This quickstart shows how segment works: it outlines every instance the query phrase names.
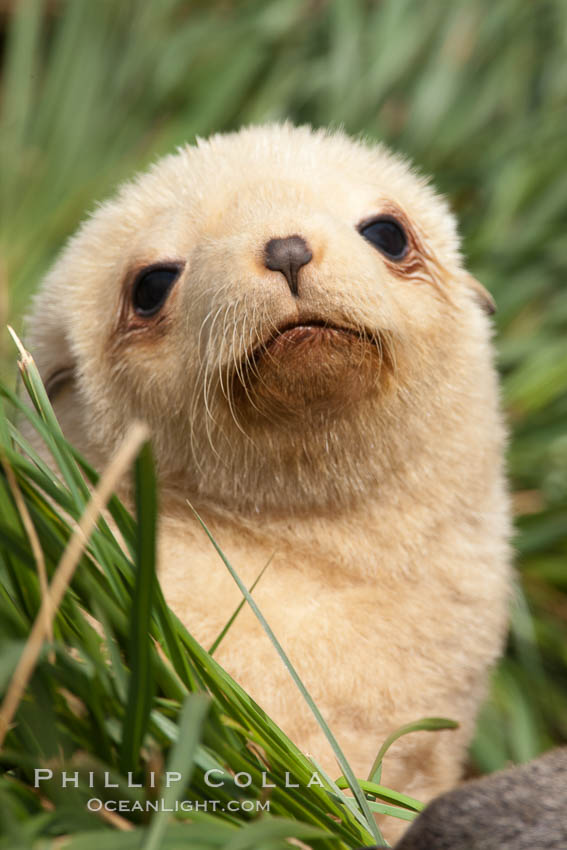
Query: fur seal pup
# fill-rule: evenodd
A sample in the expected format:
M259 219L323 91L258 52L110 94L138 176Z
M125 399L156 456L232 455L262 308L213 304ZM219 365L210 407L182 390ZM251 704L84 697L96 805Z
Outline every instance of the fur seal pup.
M185 503L191 500L248 586L273 554L273 561L253 593L359 776L366 776L381 740L400 725L430 715L453 717L461 723L458 731L411 735L396 742L385 764L383 782L425 801L457 782L489 670L501 650L506 626L509 589L509 513L502 459L505 439L491 345L491 297L463 268L454 219L444 201L398 157L344 136L286 124L251 128L210 138L164 158L97 209L71 240L41 286L29 322L29 342L65 432L94 464L103 464L133 418L143 418L151 426L161 488L160 575L167 601L205 647L215 638L240 600L239 592ZM253 614L245 607L218 651L218 659L299 745L336 773L331 751Z

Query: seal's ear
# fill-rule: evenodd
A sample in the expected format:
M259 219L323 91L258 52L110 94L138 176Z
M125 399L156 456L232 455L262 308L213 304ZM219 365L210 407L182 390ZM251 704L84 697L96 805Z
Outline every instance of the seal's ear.
M496 304L492 296L482 284L468 272L464 272L464 278L465 282L473 291L475 298L485 312L489 315L493 315L496 311Z
M75 370L73 366L63 366L52 371L45 381L45 388L49 399L52 405L59 392L73 380L75 376Z

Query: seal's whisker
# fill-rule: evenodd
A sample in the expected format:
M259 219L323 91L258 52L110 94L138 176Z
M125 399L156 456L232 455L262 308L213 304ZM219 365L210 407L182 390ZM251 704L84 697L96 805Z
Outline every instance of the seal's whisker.
M204 376L203 387L203 400L205 412L205 428L208 442L218 461L222 461L222 456L214 444L212 433L212 425L215 425L218 436L228 441L227 437L212 411L212 394L211 390L214 385L216 373L214 367L215 359L211 356L217 343L215 336L215 327L219 318L223 311L223 305L221 305L216 312L211 323L208 344L208 357Z
M248 435L243 427L237 415L232 392L230 375L226 368L224 356L219 356L219 381L222 392L226 400L232 418L239 431L248 439ZM237 324L236 319L237 313L241 308L241 301L244 299L238 299L227 307L223 324L223 344L228 338L226 324L232 313L232 338L230 347L230 351L233 360L236 343L236 334ZM223 379L223 373L226 381L226 388Z
M261 414L262 412L258 406L251 392L251 379L259 379L260 376L256 369L255 362L248 354L253 348L253 341L258 335L256 315L257 310L254 302L252 305L252 319L248 325L248 341L244 348L244 357L235 357L234 365L235 373L245 393L247 399L253 410ZM248 309L244 317L244 323L248 318Z

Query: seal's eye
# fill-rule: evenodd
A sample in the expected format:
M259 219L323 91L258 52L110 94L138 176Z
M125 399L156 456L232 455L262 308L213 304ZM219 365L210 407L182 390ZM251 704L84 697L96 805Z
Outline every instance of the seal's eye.
M158 312L165 302L172 287L179 274L179 266L164 266L154 266L147 268L140 273L133 287L132 301L136 313L148 318Z
M361 235L375 246L387 257L394 260L400 260L404 258L408 249L408 239L405 230L398 221L391 217L387 216L382 216L358 228Z

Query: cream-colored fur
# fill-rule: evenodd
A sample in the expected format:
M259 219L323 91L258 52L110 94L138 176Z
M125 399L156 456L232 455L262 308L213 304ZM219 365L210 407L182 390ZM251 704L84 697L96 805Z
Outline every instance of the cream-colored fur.
M55 407L67 435L97 464L102 465L135 416L151 425L161 484L160 574L167 601L200 641L209 646L240 600L239 592L185 503L188 498L204 517L224 551L249 586L271 555L274 559L253 594L359 775L365 776L384 737L400 725L427 715L450 716L461 723L459 730L401 738L385 762L383 782L424 800L452 786L458 779L490 667L502 649L509 586L508 506L502 468L504 437L483 292L463 269L453 217L445 204L407 165L380 147L367 147L340 134L274 125L217 136L164 158L95 211L71 241L43 283L31 314L28 342L45 380L71 368L74 375L55 396ZM219 660L300 746L336 774L333 758L309 711L251 612L244 608L218 652ZM135 270L163 260L186 264L156 322L133 320L128 285ZM356 230L359 223L394 210L415 234L415 263L391 263ZM299 270L299 295L293 295L282 273L265 268L262 255L268 240L300 234L312 249L313 259ZM256 362L249 358L278 327L315 321L366 331L363 341L346 334L268 351Z

